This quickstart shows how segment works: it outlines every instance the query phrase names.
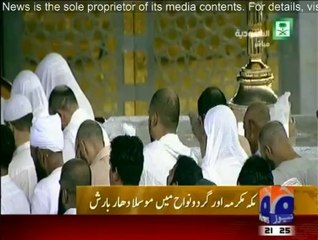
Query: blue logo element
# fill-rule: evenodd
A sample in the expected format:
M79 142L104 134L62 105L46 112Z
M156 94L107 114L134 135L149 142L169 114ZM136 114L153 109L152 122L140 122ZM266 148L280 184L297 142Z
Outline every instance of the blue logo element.
M282 224L291 223L294 218L294 196L292 187L273 186L269 186L263 188L259 190L259 220L268 224Z

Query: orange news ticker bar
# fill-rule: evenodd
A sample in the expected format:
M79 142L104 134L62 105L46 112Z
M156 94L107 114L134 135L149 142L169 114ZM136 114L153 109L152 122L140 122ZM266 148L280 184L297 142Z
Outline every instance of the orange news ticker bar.
M111 187L103 186L86 186L77 188L77 214L104 215L134 215L138 214L143 215L259 215L259 200L258 193L262 186L239 186L233 187L201 186L166 186L158 187L116 186ZM294 214L299 215L318 215L318 187L294 187Z

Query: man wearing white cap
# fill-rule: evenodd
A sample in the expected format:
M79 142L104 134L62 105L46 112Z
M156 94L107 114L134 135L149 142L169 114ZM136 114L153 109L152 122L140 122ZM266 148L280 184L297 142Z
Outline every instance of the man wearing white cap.
M30 150L30 130L32 123L33 114L32 113L32 107L30 102L25 96L21 95L13 95L7 102L4 111L4 121L9 125L13 132L15 141L16 149L14 153L13 158L9 166L8 172L10 177L15 183L19 187L23 190L25 194L28 198L30 200L34 190L37 180L35 168L31 155Z
M37 176L39 181L35 188L31 203L31 214L57 214L58 210L58 200L60 188L59 181L61 173L61 168L63 164L63 157L62 153L64 145L63 134L61 127L61 122L60 118L57 114L49 116L36 118L31 129L31 135L30 139L31 147L31 153L36 169Z

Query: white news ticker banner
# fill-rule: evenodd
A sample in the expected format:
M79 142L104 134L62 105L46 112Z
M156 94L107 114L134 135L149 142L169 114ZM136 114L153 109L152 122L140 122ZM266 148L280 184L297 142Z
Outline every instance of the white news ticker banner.
M264 236L294 236L295 234L295 228L294 226L284 225L265 225L263 226L259 226L259 235Z

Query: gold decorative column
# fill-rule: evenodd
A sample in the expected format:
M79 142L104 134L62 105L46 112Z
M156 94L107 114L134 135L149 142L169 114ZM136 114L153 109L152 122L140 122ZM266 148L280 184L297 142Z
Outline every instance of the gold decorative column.
M233 108L239 108L245 106L245 108L253 102L257 101L261 101L267 104L272 104L277 101L277 97L271 87L274 77L271 68L264 63L262 59L264 48L268 44L264 44L264 36L268 36L263 29L263 11L256 11L254 8L254 11L248 11L247 14L248 23L247 46L247 50L249 58L249 62L241 69L237 76L237 80L239 84L237 91L235 96L229 101ZM262 4L262 1L258 1L258 3ZM240 119L242 117L237 117Z

